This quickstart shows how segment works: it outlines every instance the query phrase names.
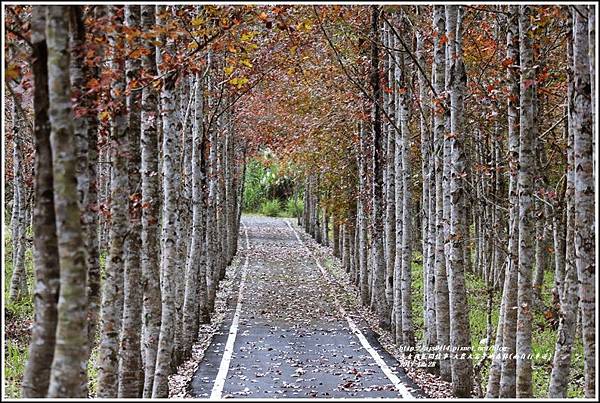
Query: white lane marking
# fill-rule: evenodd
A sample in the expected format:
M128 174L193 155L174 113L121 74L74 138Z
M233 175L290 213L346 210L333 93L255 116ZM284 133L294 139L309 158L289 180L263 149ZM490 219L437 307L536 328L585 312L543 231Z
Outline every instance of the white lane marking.
M397 389L403 398L408 399L413 399L415 398L398 377L385 362L376 350L368 342L364 335L351 318L347 316L346 318L352 331L358 338L362 345L369 353L380 368Z
M224 386L231 361L241 313L243 293L247 271L249 256L248 252L249 248L248 230L245 224L243 222L242 224L244 228L246 243L246 254L244 263L242 270L241 279L238 294L238 299L234 316L229 332L222 359L210 397L210 399L221 399Z
M365 349L372 357L382 371L393 384L404 399L413 399L415 398L397 376L385 362L379 354L370 344L362 332L346 312L339 302L336 296L335 301L338 308L347 321L351 330L357 337ZM320 263L316 256L312 252L300 237L289 221L286 220L286 223L293 232L299 242L307 249L308 253L315 261L323 276L331 283L332 283L330 276Z

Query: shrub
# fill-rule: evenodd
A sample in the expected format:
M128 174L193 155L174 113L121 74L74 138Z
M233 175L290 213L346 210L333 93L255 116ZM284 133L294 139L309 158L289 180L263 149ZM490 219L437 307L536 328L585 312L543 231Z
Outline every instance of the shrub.
M261 204L261 209L260 207L261 214L271 217L276 217L280 214L281 207L280 203L278 199L274 199L265 201Z
M265 174L262 165L257 161L252 161L248 162L246 170L244 191L243 198L244 211L256 211L260 208L261 204L265 202L267 190L263 178Z
M248 212L260 212L263 203L275 199L279 199L282 203L293 193L294 181L286 172L286 164L276 159L270 152L265 150L258 156L247 162L244 181L243 207L243 211Z
M296 200L295 201L293 197L291 197L287 199L285 212L287 217L296 217L301 214L302 214L303 210L303 200L301 199Z

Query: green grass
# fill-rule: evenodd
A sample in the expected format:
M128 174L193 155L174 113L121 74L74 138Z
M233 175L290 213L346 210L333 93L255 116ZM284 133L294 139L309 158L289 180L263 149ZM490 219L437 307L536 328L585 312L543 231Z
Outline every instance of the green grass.
M28 348L24 347L18 343L10 340L6 340L5 349L5 365L4 370L5 382L4 384L5 388L4 395L8 398L21 398L21 383L26 364L28 357Z
M550 374L552 367L552 362L555 349L556 337L557 332L549 326L542 312L534 311L534 330L532 344L533 353L541 355L549 355L550 359L542 359L534 360L533 383L534 395L544 397L548 389ZM583 345L580 337L576 337L573 347L571 361L571 367L568 397L584 398L583 389L584 372L583 361ZM550 291L553 286L553 274L552 270L545 271L542 298L544 306L552 306L552 296Z
M538 398L547 397L547 393L555 348L557 333L547 322L542 312L536 311L534 315L532 342L532 350L534 355L532 380L534 396ZM487 300L488 296L484 281L476 275L465 273L472 347L481 351L480 341L486 337L487 329ZM413 259L412 272L413 320L417 340L423 341L423 279L422 266L419 253L415 253L415 259ZM580 338L577 338L574 343L568 397L573 398L583 398L583 346ZM545 274L542 298L546 306L550 306L552 298L550 291L553 286L553 272L549 269ZM498 323L501 291L495 291L492 312L493 336L495 338L496 328ZM486 390L489 364L481 371L482 389ZM492 339L490 344L493 349L494 340Z
M9 301L5 299L5 311L7 320L11 319L15 320L28 319L33 319L34 314L34 310L33 303L31 297L26 297L28 298L23 298L17 301Z
M4 263L5 277L4 287L5 315L6 320L4 338L5 336L5 379L4 383L5 391L5 396L9 398L21 398L21 382L28 356L29 350L29 336L20 333L21 330L17 330L16 338L10 338L11 334L11 329L18 328L20 324L33 319L34 313L32 294L32 286L34 282L33 273L33 258L31 249L27 249L25 253L25 265L29 290L28 295L16 301L9 301L8 298L13 269L12 254L12 235L8 226L6 226L4 234L5 238L5 259Z
M21 398L21 383L29 353L29 334L20 332L16 338L10 338L11 334L7 330L11 324L17 325L25 321L33 321L34 309L32 297L32 286L34 282L33 269L33 258L31 248L27 249L25 255L25 262L30 290L28 297L15 301L8 301L8 297L13 268L12 263L12 243L10 230L5 228L5 259L4 263L5 277L4 292L6 325L5 330L5 369L4 396L8 398ZM98 354L97 346L92 352L87 366L89 379L89 391L92 396L96 395L98 372L96 363ZM106 254L103 250L100 256L100 267L103 276L106 260Z

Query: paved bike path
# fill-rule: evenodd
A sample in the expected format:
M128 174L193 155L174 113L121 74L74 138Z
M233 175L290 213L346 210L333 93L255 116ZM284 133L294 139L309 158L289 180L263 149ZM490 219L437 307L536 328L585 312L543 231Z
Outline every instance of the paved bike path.
M415 398L425 396L397 365L397 361L382 348L364 322L356 318L350 320L336 302L340 292L324 277L322 262L318 263L300 239L298 232L286 220L263 217L244 217L240 242L242 257L236 288L227 302L226 318L218 333L214 337L190 384L190 396L195 397L305 398L309 397L326 398ZM350 322L356 327L353 333Z

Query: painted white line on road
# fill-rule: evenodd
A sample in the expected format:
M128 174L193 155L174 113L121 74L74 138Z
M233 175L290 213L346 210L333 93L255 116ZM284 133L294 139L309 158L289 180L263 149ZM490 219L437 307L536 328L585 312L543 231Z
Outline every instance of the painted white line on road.
M415 398L398 377L385 362L378 352L372 347L362 332L340 304L335 296L336 305L347 321L351 330L357 337L365 349L372 357L382 371L392 383L404 399L413 399ZM320 263L316 256L312 252L300 237L295 229L287 219L286 223L293 232L297 239L307 250L309 254L315 261L323 276L332 284L332 280L329 274Z
M357 336L362 345L369 353L382 371L393 384L404 399L413 399L415 398L398 377L385 362L379 354L370 344L361 331L350 317L346 316L346 318L353 333Z
M248 230L245 224L243 224L246 242L246 254L244 263L242 269L240 284L238 294L238 299L234 316L229 332L223 355L221 362L210 397L210 399L221 399L224 386L230 365L234 348L234 345L237 334L240 316L241 314L243 293L247 271L249 256L248 252L249 248Z

